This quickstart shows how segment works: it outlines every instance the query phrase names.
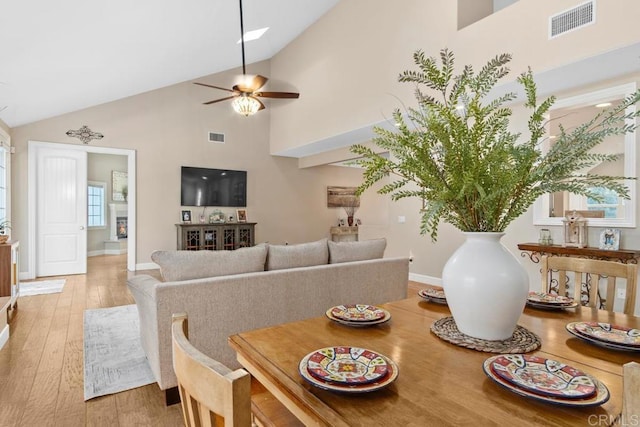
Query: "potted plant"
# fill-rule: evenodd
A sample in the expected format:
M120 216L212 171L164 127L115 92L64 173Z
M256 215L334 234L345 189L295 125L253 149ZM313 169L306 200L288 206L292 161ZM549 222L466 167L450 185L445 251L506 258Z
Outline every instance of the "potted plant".
M408 109L407 118L397 109L393 115L398 130L375 129L374 144L391 154L388 158L363 145L353 145L351 151L363 157L355 162L364 167L364 180L357 190L358 195L383 178L390 177L391 181L378 190L382 194L390 194L393 200L416 196L424 201L420 231L436 241L439 221L448 222L467 234L467 241L455 252L443 270L443 285L452 314L461 333L484 339L504 339L511 336L526 301L528 281L524 268L499 241L508 225L527 210L540 195L565 190L600 200L593 187L607 188L626 198L630 198L622 177L601 176L581 173L584 167L616 159L616 155L594 154L590 151L609 135L627 133L635 127L624 123L638 114L625 114L625 108L640 101L640 91L611 110L602 112L586 123L569 131L562 129L548 152L543 153L539 144L545 139L546 116L555 99L551 97L538 104L535 83L530 69L517 78L526 93L525 107L530 110L528 125L529 135L525 138L508 130L512 111L506 104L516 99L516 94L508 93L493 99L486 99L490 91L509 71L510 54L497 55L476 72L468 65L454 76L454 54L445 49L440 52L440 61L417 50L413 59L419 70L400 73L399 81L414 83L418 107Z
M9 238L9 236L6 231L11 229L11 227L10 222L7 220L1 220L0 223L0 244L3 244L7 242Z

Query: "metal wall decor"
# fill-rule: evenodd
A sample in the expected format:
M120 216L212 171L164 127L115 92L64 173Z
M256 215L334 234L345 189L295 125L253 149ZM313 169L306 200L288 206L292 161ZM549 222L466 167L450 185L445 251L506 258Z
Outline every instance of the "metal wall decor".
M88 144L92 140L97 139L101 139L105 136L100 133L94 132L89 128L85 125L84 125L77 130L70 130L66 132L66 135L80 139L84 144Z

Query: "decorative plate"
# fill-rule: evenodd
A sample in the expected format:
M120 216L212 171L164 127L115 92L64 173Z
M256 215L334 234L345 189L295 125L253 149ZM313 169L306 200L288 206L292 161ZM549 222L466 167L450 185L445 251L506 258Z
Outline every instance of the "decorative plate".
M566 330L578 338L579 338L590 343L610 349L616 350L636 352L640 352L640 348L636 346L632 346L628 345L618 344L590 337L581 333L576 330L575 325L581 322L571 322L566 325Z
M424 299L430 301L441 304L447 304L446 298L443 290L440 290L431 288L429 289L425 289L418 291L418 295Z
M628 328L623 326L613 325L609 323L585 322L576 322L574 325L575 330L579 333L587 336L591 338L610 343L626 346L637 347L640 349L640 329L636 329Z
M332 313L332 309L328 309L325 314L331 320L337 323L348 326L355 327L367 327L381 324L386 322L391 319L391 315L388 311L384 310L385 316L378 320L364 322L362 321L348 321L335 317Z
M388 365L385 359L378 354L369 350L355 347L328 347L316 351L311 354L307 362L307 368L310 374L319 379L330 382L335 382L347 384L364 384L376 381L387 374L387 369Z
M340 305L331 308L331 314L336 318L353 322L366 322L379 320L385 317L385 311L375 306L363 304L351 304L347 305Z
M526 303L527 306L539 309L550 310L559 310L570 309L575 308L579 306L579 302L573 302L572 304L562 305L555 304L537 303L527 300Z
M574 303L574 299L569 297L558 295L540 292L529 292L527 299L527 301L539 304L558 305L569 305Z
M591 378L596 387L595 393L589 397L582 399L569 399L561 397L547 396L535 393L510 383L499 376L490 368L494 360L502 356L494 356L485 360L483 364L483 370L488 377L499 385L516 394L544 402L565 406L580 407L589 407L602 405L608 401L610 396L609 390L603 383L592 377Z
M308 365L310 357L316 352L314 351L303 358L299 364L299 372L302 378L314 386L322 389L339 392L350 393L365 393L375 391L386 387L395 381L398 376L399 372L397 364L385 356L379 355L384 359L387 364L387 374L375 381L363 384L344 384L336 382L325 381L316 377L309 372Z
M569 399L582 399L593 395L596 390L596 386L590 377L583 372L554 360L523 354L511 354L496 356L490 366L494 373L514 385L538 394Z

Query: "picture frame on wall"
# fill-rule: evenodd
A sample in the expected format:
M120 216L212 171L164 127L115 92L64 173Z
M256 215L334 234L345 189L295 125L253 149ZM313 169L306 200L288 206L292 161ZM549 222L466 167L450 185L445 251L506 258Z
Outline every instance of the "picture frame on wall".
M621 230L617 229L608 228L603 230L600 234L599 249L606 250L619 250L620 238L620 231Z
M191 210L182 210L181 213L181 219L183 223L191 223L192 219L192 217Z
M236 211L237 221L240 222L247 222L247 213L246 209L237 209Z

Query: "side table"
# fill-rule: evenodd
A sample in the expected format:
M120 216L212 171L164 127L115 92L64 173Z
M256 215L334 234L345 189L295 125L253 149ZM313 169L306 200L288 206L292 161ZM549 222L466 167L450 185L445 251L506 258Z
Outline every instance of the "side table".
M358 241L358 226L337 226L330 228L331 240L335 242L354 241Z

